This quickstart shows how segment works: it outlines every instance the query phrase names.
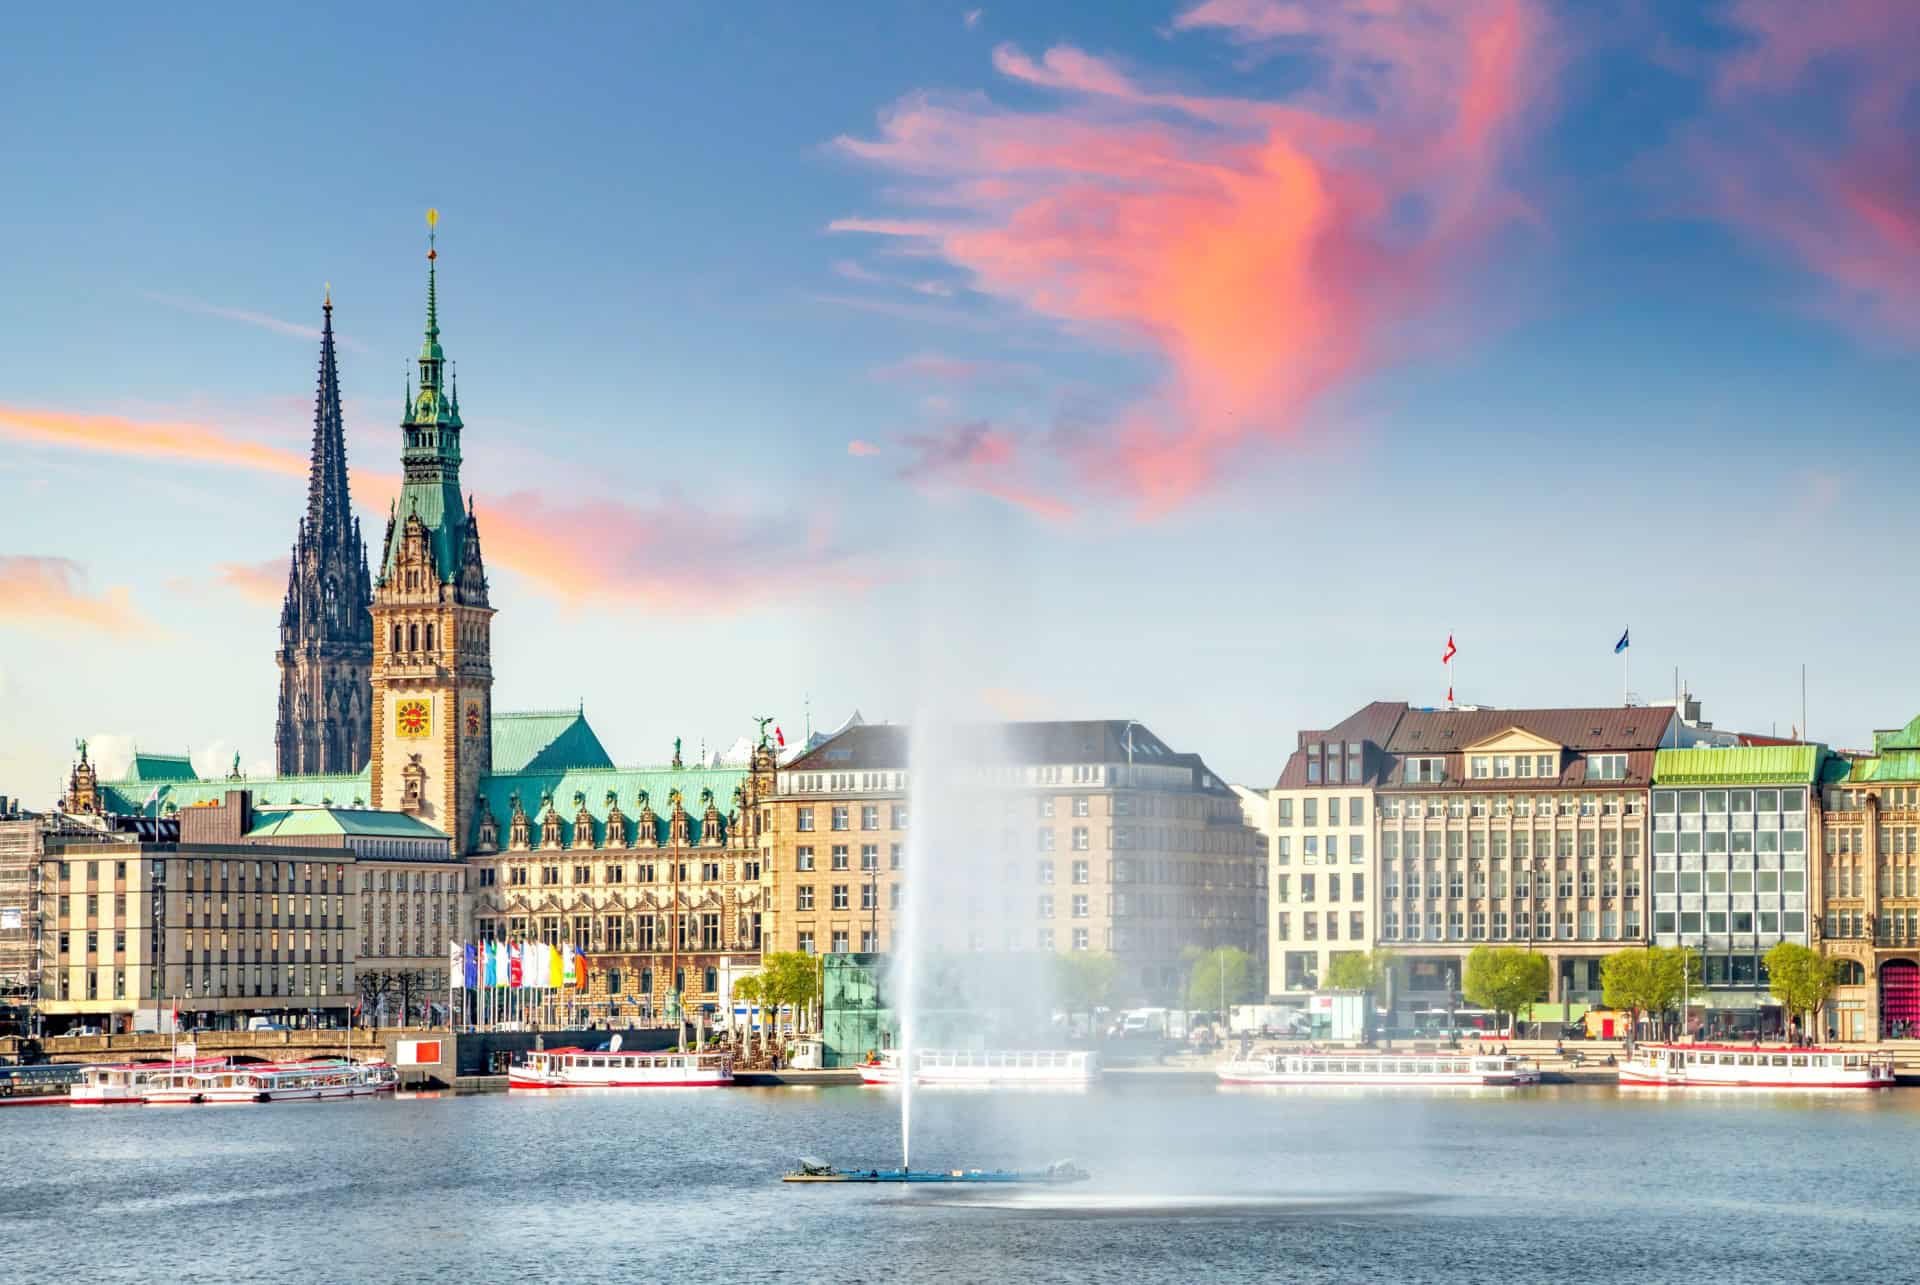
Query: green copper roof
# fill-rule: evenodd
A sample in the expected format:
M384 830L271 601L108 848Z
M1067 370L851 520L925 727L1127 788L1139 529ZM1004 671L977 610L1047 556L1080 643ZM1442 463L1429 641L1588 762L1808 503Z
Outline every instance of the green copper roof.
M221 802L230 789L250 790L255 810L293 804L319 804L331 800L344 806L356 800L363 805L370 797L370 772L364 769L359 775L302 776L246 778L239 780L177 780L160 784L158 802L152 806L143 806L154 784L150 781L126 780L100 783L105 809L110 812L147 815L204 804Z
M615 765L580 711L496 713L492 723L492 767L495 774L527 772L558 772L573 768L610 768Z
M723 818L733 806L734 788L744 785L748 775L746 768L606 768L496 774L483 780L480 791L498 828L498 848L508 848L514 796L517 792L536 840L546 811L543 800L550 796L561 825L564 846L573 846L575 816L583 804L594 822L596 842L604 844L608 792L614 793L625 818L628 842L632 842L643 805L639 794L644 790L657 817L655 843L664 844L669 836L670 794L679 788L689 820L690 842L698 844L704 838L702 790L712 790L714 805ZM468 835L466 847L471 850L475 835Z
M441 831L405 813L319 806L305 806L277 811L256 812L256 823L247 837L340 835L429 840L445 843L447 836Z
M151 785L157 782L196 781L198 777L189 756L156 754L136 751L129 766L125 782Z
M1902 728L1876 731L1874 735L1874 745L1876 752L1884 753L1890 750L1920 750L1920 716L1917 716Z
M1814 745L1697 748L1661 750L1656 755L1654 779L1657 785L1761 784L1812 784L1819 771L1825 747Z
M1850 768L1842 779L1854 783L1920 781L1920 750L1895 749L1868 756L1862 756L1851 760Z

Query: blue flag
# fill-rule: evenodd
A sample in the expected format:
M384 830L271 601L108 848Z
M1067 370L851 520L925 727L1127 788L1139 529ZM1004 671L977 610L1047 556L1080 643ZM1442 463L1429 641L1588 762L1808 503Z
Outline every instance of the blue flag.
M464 945L464 986L472 988L479 986L478 963L475 943L469 942Z
M1617 654L1623 652L1629 648L1629 631L1624 629L1613 650Z

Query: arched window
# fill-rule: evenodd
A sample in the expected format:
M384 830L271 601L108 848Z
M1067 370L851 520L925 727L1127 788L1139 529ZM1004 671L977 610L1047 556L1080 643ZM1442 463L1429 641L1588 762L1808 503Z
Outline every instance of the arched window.
M413 651L418 650L419 642L419 629L417 624L409 624L408 629L409 651Z
M705 970L703 990L707 993L717 993L717 972L715 968L710 967Z
M1856 960L1840 960L1835 963L1834 970L1835 982L1840 985L1863 985L1866 980L1864 965Z
M397 652L402 649L402 626L398 623L393 624L392 641L392 651Z
M640 981L640 993L645 994L651 994L653 989L653 973L651 967L645 967L641 970Z
M676 994L684 995L685 989L684 968L678 968L675 970L674 983L674 987Z
M430 652L434 650L434 626L430 623L426 626L425 635L425 642L426 650Z

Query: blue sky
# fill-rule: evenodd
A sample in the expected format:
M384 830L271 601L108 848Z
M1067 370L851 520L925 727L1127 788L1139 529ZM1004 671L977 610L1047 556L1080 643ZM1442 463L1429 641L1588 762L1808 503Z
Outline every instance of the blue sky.
M1136 716L1239 780L1274 776L1297 727L1326 725L1369 698L1441 699L1443 641L1458 637L1461 698L1502 705L1607 702L1621 693L1613 640L1630 623L1635 688L1662 695L1677 665L1721 725L1788 729L1807 662L1812 735L1848 745L1920 708L1899 640L1914 629L1910 573L1920 190L1912 160L1916 24L1889 4L1856 0L1805 23L1779 3L1684 4L1177 2L1094 6L693 6L390 12L15 15L0 62L8 298L0 329L0 792L49 801L75 739L269 761L278 593L304 492L284 453L307 449L322 282L333 283L355 495L376 538L380 476L395 471L402 378L422 324L424 209L439 207L443 338L461 373L467 467L495 580L497 700L503 708L584 704L617 759L661 759L674 737L730 743L756 716L905 718L926 698L1019 717Z

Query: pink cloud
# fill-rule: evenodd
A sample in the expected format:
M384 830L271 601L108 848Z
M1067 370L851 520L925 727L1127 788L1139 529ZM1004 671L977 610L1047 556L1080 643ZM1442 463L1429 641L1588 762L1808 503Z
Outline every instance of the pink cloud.
M981 422L954 424L932 431L903 435L902 444L917 457L899 471L900 478L930 491L959 490L981 493L1053 522L1073 517L1073 507L1065 501L1023 485L1022 440L1009 431Z
M856 457L871 457L881 453L881 448L870 442L857 438L849 441L847 445L847 454Z
M85 570L81 565L67 558L12 555L0 555L0 622L40 628L127 637L152 633L154 627L133 608L129 592L125 587L111 587L96 595L84 590Z
M1772 0L1739 0L1728 19L1748 43L1720 63L1714 78L1715 109L1689 135L1678 159L1687 174L1704 178L1706 199L1716 214L1825 279L1831 288L1830 305L1869 333L1894 332L1909 342L1920 335L1920 159L1915 156L1913 100L1920 87L1920 15L1911 5L1885 0L1831 0L1814 14L1802 5Z
M475 504L488 567L516 572L566 602L608 601L725 614L822 587L860 590L877 579L857 556L815 533L799 541L790 537L799 515L741 505L704 507L676 494L643 503L603 499L555 500L534 491L496 497L481 493ZM0 405L0 439L146 458L163 458L305 479L310 465L305 454L259 445L213 423L158 421ZM10 572L0 572L0 599L19 591L13 614L38 618L89 619L102 626L123 606L123 591L111 590L105 599L84 600L73 587L79 569L58 559L18 560ZM277 600L285 585L286 563L278 559L258 564L222 563L215 574L218 584L260 598ZM379 513L400 490L398 475L355 468L351 482L357 500ZM379 527L368 523L368 534L377 540Z
M1164 373L1158 389L1096 432L1021 452L984 425L964 425L919 443L932 472L953 485L975 480L1028 507L1041 493L1089 484L1120 493L1148 517L1183 504L1220 479L1230 455L1288 440L1325 392L1381 369L1403 352L1405 332L1447 300L1449 287L1526 208L1502 181L1551 64L1543 19L1531 0L1374 0L1334 6L1216 0L1180 14L1177 27L1221 31L1245 45L1298 40L1324 73L1285 101L1156 90L1101 57L1064 45L1033 57L1009 45L994 51L1000 74L1059 95L1059 106L1017 112L980 97L909 96L884 114L876 138L839 140L845 153L907 178L906 199L950 213L936 222L909 217L838 220L832 228L909 239L968 274L975 289L1059 324L1083 342L1156 354Z

